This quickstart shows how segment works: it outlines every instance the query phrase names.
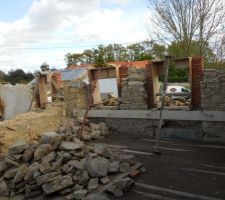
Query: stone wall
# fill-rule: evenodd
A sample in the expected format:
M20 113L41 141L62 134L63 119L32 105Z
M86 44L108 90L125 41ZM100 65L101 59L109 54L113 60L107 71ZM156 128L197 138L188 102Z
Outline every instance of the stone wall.
M204 133L204 140L207 141L212 142L210 141L215 142L213 141L218 142L223 142L224 144L225 140L225 122L203 122L202 126Z
M158 126L158 120L140 119L136 119L118 118L90 118L91 121L95 123L104 122L106 123L107 127L109 127L111 131L115 132L116 133L122 134L137 135L141 135L154 136L157 128Z
M121 98L121 103L120 108L121 110L125 109L130 110L143 110L147 109L147 93L145 88L146 78L146 70L142 68L138 68L132 67L133 68L128 68L128 76L127 78L123 78L122 80L121 87L122 85Z
M70 84L66 85L63 89L65 104L66 115L70 117L72 113L73 109L86 109L88 100L88 87L85 82L70 82Z
M138 135L155 136L156 132L157 132L159 120L141 119L131 119L121 118L123 119L115 118L91 118L91 121L96 122L100 122L104 121L109 128L114 132L118 134ZM176 138L185 139L198 140L202 140L203 136L204 136L202 130L202 124L201 122L191 121L174 121L164 120L163 122L163 126L161 132L161 138Z
M201 83L201 96L202 102L201 106L203 109L210 110L225 110L225 71L221 70L205 70L204 73L204 78L202 82Z
M202 82L201 83L201 105L202 109L207 110L214 110L225 111L225 71L221 70L205 70L204 73L204 78ZM203 130L205 134L205 140L216 140L221 141L225 139L225 122L203 122Z
M57 129L62 122L62 121L64 117L64 111L62 103L57 104L53 103L53 104L49 106L46 110L39 112L30 112L16 116L15 118L10 120L6 120L2 122L0 122L0 138L2 144L4 145L0 147L3 151L3 152L7 150L9 146L17 140L19 139L23 139L28 142L30 142L30 140L34 140L38 138L41 134L48 131L52 131Z

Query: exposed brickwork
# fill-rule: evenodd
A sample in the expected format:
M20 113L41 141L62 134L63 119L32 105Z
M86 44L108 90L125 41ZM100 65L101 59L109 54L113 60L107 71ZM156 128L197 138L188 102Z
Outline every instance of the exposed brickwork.
M149 60L146 60L142 61L120 61L110 62L107 64L111 64L123 67L132 67L141 68L145 68L147 63L149 63Z
M121 92L122 88L121 83L123 78L127 78L128 76L128 68L125 66L121 66L119 69L119 80L120 78L119 82L120 82L118 90L119 96L121 96Z
M204 65L203 58L201 57L194 57L192 58L191 67L192 85L191 84L192 92L192 108L200 108L201 106L201 89L200 84L203 79L203 71Z
M149 109L154 107L154 91L153 80L152 76L153 76L152 72L153 74L152 69L152 63L150 62L149 61L146 65L146 71L147 79L146 88L148 96L148 101L147 99L148 105L148 107Z
M66 69L76 69L89 68L87 69L91 68L94 68L94 64L82 64L78 65L74 65L66 67Z
M106 63L108 64L115 65L119 67L121 66L122 68L122 66L125 67L132 67L141 68L145 68L146 64L150 61L149 60L146 60L142 61L117 61ZM88 68L94 68L94 64L82 64L78 65L74 65L66 67L66 69L73 69Z

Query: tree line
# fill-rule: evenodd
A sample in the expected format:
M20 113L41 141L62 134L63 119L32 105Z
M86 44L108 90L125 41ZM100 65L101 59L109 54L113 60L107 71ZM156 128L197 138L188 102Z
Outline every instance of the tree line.
M93 64L97 67L102 67L106 66L108 62L119 61L136 61L151 60L164 59L164 55L168 54L175 58L182 58L190 56L190 57L199 56L204 56L199 54L199 49L198 42L193 40L190 44L188 49L189 53L187 55L186 47L185 49L182 42L173 41L168 45L153 41L146 40L141 42L136 43L125 46L121 44L110 44L105 46L100 44L97 48L87 49L80 53L69 53L65 55L65 59L67 66L77 65L82 64ZM221 54L222 50L220 51L215 51L215 49L208 44L204 48L205 66L209 68L218 68L225 65L225 61ZM225 41L224 46L225 48Z
M100 45L96 48L88 49L84 50L82 53L69 53L65 55L65 60L68 66L82 64L94 64L99 67L105 66L107 62L120 61L132 61L151 60L157 58L162 58L162 56L165 50L165 46L155 43L154 41L150 41L146 40L141 42L136 43L125 46L121 44L111 44L104 46L105 45Z
M13 85L17 84L26 84L33 80L38 73L46 71L54 71L58 69L54 68L50 68L49 64L48 64L45 62L43 62L39 70L35 70L34 72L25 72L21 69L11 69L8 73L4 73L4 72L0 70L0 84L4 84L9 83Z
M18 84L16 83L22 84L26 84L32 80L33 80L34 76L34 74L30 72L25 72L21 69L14 69L16 70L11 70L7 73L5 73L2 71L0 71L0 83L9 83L13 85Z

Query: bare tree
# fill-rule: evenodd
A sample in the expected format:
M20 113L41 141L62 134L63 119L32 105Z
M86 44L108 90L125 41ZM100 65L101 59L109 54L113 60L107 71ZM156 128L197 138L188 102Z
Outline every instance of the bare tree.
M198 52L200 56L204 55L204 48L208 45L210 41L218 32L221 29L222 25L225 21L225 11L224 7L223 0L149 0L155 12L154 20L154 24L166 32L163 37L168 38L168 36L174 41L179 42L185 50L186 56L190 56L190 48L193 41L196 41L198 45Z
M225 34L223 33L219 35L218 35L212 43L212 47L214 51L215 55L215 62L220 63L222 63L224 66L225 60Z
M199 50L200 55L204 55L204 49L208 44L212 38L220 32L222 32L222 29L225 18L225 12L223 0L199 0L198 4L197 5L198 19L198 23L197 38Z

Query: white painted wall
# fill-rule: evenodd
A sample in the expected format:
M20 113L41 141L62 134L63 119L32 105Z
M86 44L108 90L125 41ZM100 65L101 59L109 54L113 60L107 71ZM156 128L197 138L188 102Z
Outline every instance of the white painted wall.
M16 115L28 112L30 109L32 101L32 92L28 85L22 85L18 84L14 86L10 85L11 84L7 84L5 85L0 85L0 96L1 100L4 104L4 109L5 113L4 116L4 120L6 120L14 118Z

